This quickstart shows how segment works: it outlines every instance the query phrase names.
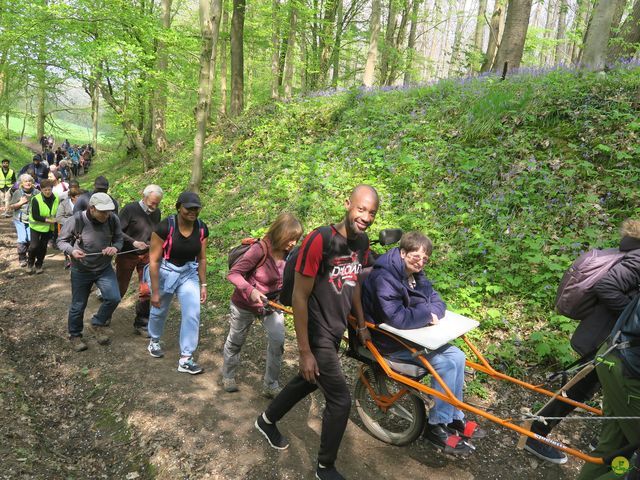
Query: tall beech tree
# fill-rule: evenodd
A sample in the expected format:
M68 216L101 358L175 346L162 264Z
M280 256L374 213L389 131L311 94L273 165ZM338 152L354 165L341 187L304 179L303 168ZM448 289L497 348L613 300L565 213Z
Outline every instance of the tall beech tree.
M495 71L501 71L506 63L509 71L515 69L519 68L522 59L532 5L532 0L510 0L508 6L507 14L505 22L504 33L496 54L496 58L492 70Z

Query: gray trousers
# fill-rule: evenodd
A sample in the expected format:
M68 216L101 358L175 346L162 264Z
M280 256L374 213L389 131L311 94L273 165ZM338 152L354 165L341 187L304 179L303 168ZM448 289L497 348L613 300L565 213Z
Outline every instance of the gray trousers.
M263 325L267 334L268 341L264 382L265 386L269 388L275 388L279 386L278 380L280 372L285 339L284 316L279 312L274 312L264 315L257 315L249 311L241 309L230 302L230 329L223 350L223 362L222 373L224 378L234 378L238 366L240 362L240 352L250 330L251 326L256 319L262 320Z

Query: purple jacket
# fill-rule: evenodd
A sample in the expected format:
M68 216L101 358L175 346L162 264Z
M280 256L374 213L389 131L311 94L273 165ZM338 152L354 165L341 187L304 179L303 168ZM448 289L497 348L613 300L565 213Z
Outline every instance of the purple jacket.
M365 316L368 321L376 324L385 323L399 329L412 329L424 327L430 325L432 320L431 313L435 314L439 318L444 317L446 309L445 304L422 271L414 275L416 282L415 288L409 288L408 279L400 253L400 249L396 247L379 257L374 265L373 270L366 279L363 285L362 298ZM382 353L389 353L404 348L385 335L372 332L373 341Z

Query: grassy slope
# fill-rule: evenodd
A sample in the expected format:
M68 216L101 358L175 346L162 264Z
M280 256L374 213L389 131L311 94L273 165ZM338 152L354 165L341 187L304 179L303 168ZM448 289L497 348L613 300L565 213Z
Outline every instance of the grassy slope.
M56 140L56 144L60 144L66 138L73 144L84 144L91 141L91 129L60 119L55 119L55 128L47 127L45 132L52 134ZM16 117L10 117L9 128L15 135L19 135L22 130L23 119ZM35 125L32 120L28 120L26 125L25 132L25 137L35 138L36 132ZM100 133L98 135L98 143L103 144L109 140L107 136Z
M616 244L616 227L626 217L638 214L640 167L640 70L622 70L603 76L556 71L541 77L515 77L505 82L489 79L464 82L445 82L412 90L370 93L354 92L265 106L212 135L206 152L203 217L211 227L212 241L209 256L214 299L225 304L231 287L223 281L227 249L245 235L260 235L282 209L298 213L307 230L341 217L343 201L350 188L361 181L377 186L383 203L372 234L385 227L423 230L434 239L435 251L428 272L450 307L484 321L482 335L499 346L490 348L508 362L524 355L538 360L570 356L565 334L574 328L574 323L551 313L558 279L576 255L588 247ZM115 158L97 164L91 175L106 173L115 183L114 191L124 202L136 197L142 186L153 180L168 189L165 212L188 182L190 171L190 148L173 152L168 163L144 175L137 164L122 164Z
M29 149L22 145L7 139L2 135L0 139L0 158L7 158L11 161L10 166L17 172L22 166L31 161L33 154Z

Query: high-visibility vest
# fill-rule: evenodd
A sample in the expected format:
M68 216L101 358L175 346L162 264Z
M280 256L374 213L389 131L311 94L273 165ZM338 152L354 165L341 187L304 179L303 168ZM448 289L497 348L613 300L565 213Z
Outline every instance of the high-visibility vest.
M42 193L39 193L32 198L30 202L37 202L38 204L40 217L51 217L55 216L59 205L59 201L58 197L54 195L54 201L50 210L49 207L44 201ZM43 222L39 222L34 219L32 212L34 211L31 207L29 215L29 224L30 228L36 231L44 233L54 230L54 224Z
M0 188L4 188L9 187L13 185L12 179L14 175L14 171L11 169L9 169L6 175L4 173L1 167L0 169Z

